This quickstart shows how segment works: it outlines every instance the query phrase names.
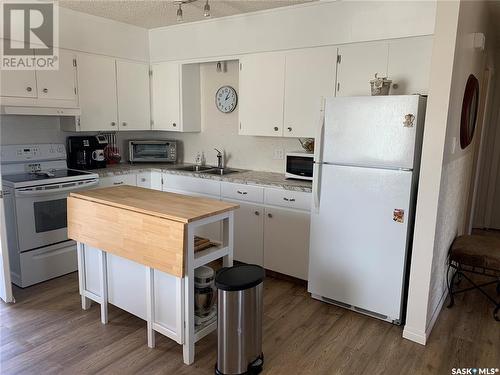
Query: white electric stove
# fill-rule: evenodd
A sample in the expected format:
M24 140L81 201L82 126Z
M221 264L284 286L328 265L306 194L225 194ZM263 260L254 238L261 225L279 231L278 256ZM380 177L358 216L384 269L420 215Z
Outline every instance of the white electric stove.
M1 146L2 179L7 232L7 240L10 260L11 276L13 283L21 287L26 287L77 270L76 243L67 237L67 219L66 198L70 192L92 188L98 185L98 175L94 173L66 168L66 150L64 144L32 144L28 145L11 145Z

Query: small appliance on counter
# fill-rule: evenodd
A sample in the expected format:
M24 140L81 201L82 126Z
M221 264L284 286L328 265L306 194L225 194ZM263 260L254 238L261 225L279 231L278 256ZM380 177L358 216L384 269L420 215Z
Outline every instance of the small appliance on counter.
M314 153L303 151L298 151L294 152L290 152L286 154L286 170L285 177L288 179L296 179L312 181L313 179L313 169Z
M217 296L214 282L215 280L215 271L210 267L206 266L202 266L195 269L194 275L195 287L195 326L204 326L209 324L216 320L216 316L217 312L216 307L216 298Z
M108 144L107 139L102 135L95 136L72 136L67 138L68 148L68 167L76 169L89 169L106 168L105 149Z
M139 162L170 162L175 163L177 160L177 142L174 140L131 140L129 143L129 159L130 163Z

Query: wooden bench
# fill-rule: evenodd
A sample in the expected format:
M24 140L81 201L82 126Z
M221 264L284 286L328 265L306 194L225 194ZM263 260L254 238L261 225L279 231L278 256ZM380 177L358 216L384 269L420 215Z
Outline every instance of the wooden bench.
M476 235L464 235L456 238L452 244L449 252L448 283L448 289L450 298L449 309L454 305L454 295L476 289L486 296L488 300L495 305L493 316L495 320L500 321L498 314L500 307L500 302L497 297L500 293L500 239L492 236ZM468 275L477 274L492 278L492 280L479 284L473 281ZM497 294L496 299L486 292L484 287L492 284L496 284L496 290ZM456 287L463 277L473 286L456 290ZM454 271L453 275L450 280L449 274Z

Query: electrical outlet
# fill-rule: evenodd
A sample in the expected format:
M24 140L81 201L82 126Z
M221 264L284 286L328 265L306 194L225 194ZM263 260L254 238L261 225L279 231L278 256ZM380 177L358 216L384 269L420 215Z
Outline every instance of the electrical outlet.
M284 150L282 149L274 149L273 158L273 160L283 160L284 158Z

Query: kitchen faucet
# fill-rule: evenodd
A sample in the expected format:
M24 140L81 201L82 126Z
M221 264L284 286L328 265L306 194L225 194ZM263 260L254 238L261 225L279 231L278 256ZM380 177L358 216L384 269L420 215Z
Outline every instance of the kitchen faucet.
M222 169L224 169L223 156L223 152L219 151L218 149L214 148L215 151L217 151L217 168Z

